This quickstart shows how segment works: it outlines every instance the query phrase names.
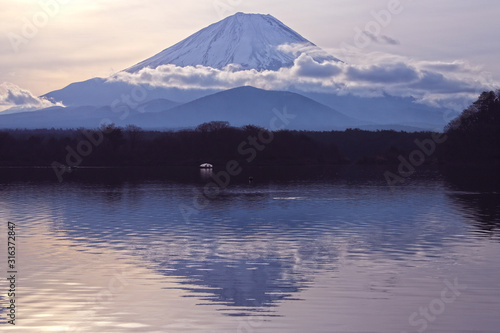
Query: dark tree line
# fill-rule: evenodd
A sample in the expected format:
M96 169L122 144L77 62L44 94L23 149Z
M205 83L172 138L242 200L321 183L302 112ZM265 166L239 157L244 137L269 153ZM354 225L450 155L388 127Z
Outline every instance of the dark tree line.
M212 122L203 124L192 130L170 131L165 132L151 131L144 131L134 125L123 128L109 126L94 130L79 129L71 130L46 129L42 130L8 130L0 131L0 165L49 166L55 161L61 166L152 166L175 165L195 165L199 163L225 164L228 160L236 160L242 164L269 165L318 165L354 163L361 164L391 164L398 163L397 156L406 154L415 148L413 140L430 136L429 132L413 133L390 131L370 131L354 130L322 132L280 130L275 132L269 132L261 128L250 125L240 128L231 127L227 122Z
M391 131L367 131L356 129L322 132L281 130L273 132L251 125L240 128L231 127L227 122L214 121L200 125L196 128L177 131L145 131L133 125L121 128L110 125L93 130L80 129L0 130L0 166L52 166L55 161L59 167L70 166L144 166L195 165L205 162L224 165L227 161L236 160L241 164L270 165L321 165L355 163L360 164L399 164L401 156L408 157L417 147L416 142L426 142L437 133L427 132L412 133ZM500 92L486 92L457 118L446 127L443 142L436 143L436 149L424 159L426 164L445 163L478 163L489 164L500 161Z
M342 158L335 145L313 140L305 133L285 131L269 132L259 127L247 126L240 128L231 127L227 122L211 122L199 126L195 129L170 132L144 131L135 126L120 128L112 125L93 130L80 129L70 130L47 129L43 130L0 130L0 165L51 166L54 161L61 167L66 166L152 166L175 165L193 165L204 162L225 164L229 160L236 160L243 164L255 163L260 165L275 164L337 164L342 162Z
M462 113L459 117L454 120L445 128L445 132L448 138L443 147L442 159L447 162L474 163L490 164L500 162L500 91L495 92L491 91L489 92L483 92L478 99Z

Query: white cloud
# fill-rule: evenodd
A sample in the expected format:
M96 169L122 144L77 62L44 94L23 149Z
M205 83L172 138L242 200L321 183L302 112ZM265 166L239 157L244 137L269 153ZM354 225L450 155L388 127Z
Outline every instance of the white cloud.
M392 64L392 63L379 65L357 66L348 66L346 70L347 78L351 81L358 81L376 84L394 84L414 82L418 80L419 76L419 71L414 67L402 62Z
M54 103L44 98L36 97L29 91L21 88L14 84L6 82L0 83L0 112L4 113L28 111L32 111L53 106L63 106L63 104L58 102Z
M309 55L318 61L322 61L329 60L338 61L338 59L327 53L327 52L313 44L309 43L287 43L278 46L278 50L288 53L292 54L296 58L303 54Z
M164 65L155 69L147 68L133 74L121 72L110 79L136 84L149 84L153 86L204 89L227 89L247 85L265 89L282 90L294 88L299 90L340 94L351 94L361 96L381 96L385 94L407 97L412 96L419 102L439 106L451 107L459 111L472 102L484 90L498 89L499 84L491 79L490 75L462 61L444 62L420 61L400 56L380 53L371 53L359 57L356 64L348 64L331 60L320 62L305 54L300 55L291 68L283 68L277 71L238 70L233 66L221 70L202 66L190 67L180 67L172 65Z
M338 62L326 61L319 63L312 58L307 56L300 56L295 62L293 69L295 74L299 77L324 78L332 77L337 75L342 72L342 67Z

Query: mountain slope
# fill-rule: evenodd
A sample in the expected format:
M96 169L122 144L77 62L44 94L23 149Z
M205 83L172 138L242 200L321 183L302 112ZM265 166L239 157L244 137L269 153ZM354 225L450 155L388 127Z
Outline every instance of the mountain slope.
M155 99L139 105L136 109L137 111L141 113L150 112L154 113L164 111L180 105L180 103L174 102L170 100L159 98L160 99Z
M183 67L201 65L221 69L230 64L237 64L243 69L270 70L276 70L283 67L290 67L298 56L279 50L278 46L285 44L299 44L308 49L311 54L319 61L328 60L339 60L331 56L272 16L268 15L237 13L205 28L154 56L139 63L125 70L132 73L147 67L155 68L161 65L172 64Z
M441 130L448 122L449 118L459 113L450 109L440 108L430 106L418 103L412 97L398 97L387 95L379 97L360 97L352 95L342 95L308 92L304 92L297 90L296 92L312 99L327 106L340 110L344 113L355 118L373 122L373 123L386 125L392 128L399 128L395 125L414 127L414 129ZM364 127L368 129L373 129L373 127ZM388 128L380 126L376 128Z
M343 129L350 127L355 127L369 123L359 121L306 97L295 93L280 91L268 91L246 86L232 89L207 96L162 112L136 115L130 118L130 122L145 128L168 128L193 127L205 122L214 121L228 121L232 126L256 125L266 128L281 127L283 123L278 115L289 114L288 123L282 127L286 129L322 130Z
M108 123L114 123L118 125L124 125L120 118L123 114L115 112L109 107L80 106L76 107L53 107L33 112L25 112L12 114L0 115L0 129L14 128L25 129L58 128L98 128L103 122ZM133 110L130 114L136 113Z
M216 92L219 90L201 89L188 89L153 87L145 85L138 86L124 82L118 81L109 81L103 78L94 78L81 82L75 82L59 90L53 91L42 96L41 97L54 101L62 102L65 106L99 106L122 105L134 106L158 99L166 99L172 101L172 103L184 103Z

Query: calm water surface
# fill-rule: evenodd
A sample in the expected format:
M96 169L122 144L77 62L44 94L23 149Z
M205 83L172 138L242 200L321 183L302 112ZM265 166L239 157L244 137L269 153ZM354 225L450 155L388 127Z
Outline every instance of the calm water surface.
M0 331L41 332L425 332L500 332L500 193L497 172L423 170L399 187L386 186L382 169L342 168L317 168L247 169L211 200L206 202L198 194L209 180L209 175L189 169L78 169L60 185L47 169L0 169L0 224L2 229L0 259L5 268L7 221L16 222L18 279L17 284L17 326L5 325L7 298L6 291L0 294ZM7 290L6 280L1 278L0 289ZM247 181L249 174L256 180L251 186Z

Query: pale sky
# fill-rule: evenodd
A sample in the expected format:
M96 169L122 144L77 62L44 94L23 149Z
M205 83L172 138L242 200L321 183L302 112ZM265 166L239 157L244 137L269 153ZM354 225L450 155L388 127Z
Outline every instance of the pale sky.
M281 0L187 0L180 1L160 0L133 1L129 0L0 0L0 82L8 82L39 95L61 88L73 82L86 80L95 77L106 77L143 60L187 37L191 34L236 12L271 14L314 43L341 59L343 54L336 54L342 43L354 44L356 26L365 30L365 25L374 20L372 13L387 9L390 3L398 0L311 0L307 1ZM500 81L500 56L499 27L500 0L400 0L399 13L393 15L386 26L382 26L377 38L361 49L361 53L380 52L409 58L419 61L441 61L449 63L459 61L477 69L477 73L491 80ZM36 32L28 27L35 24ZM47 4L45 12L40 4Z

